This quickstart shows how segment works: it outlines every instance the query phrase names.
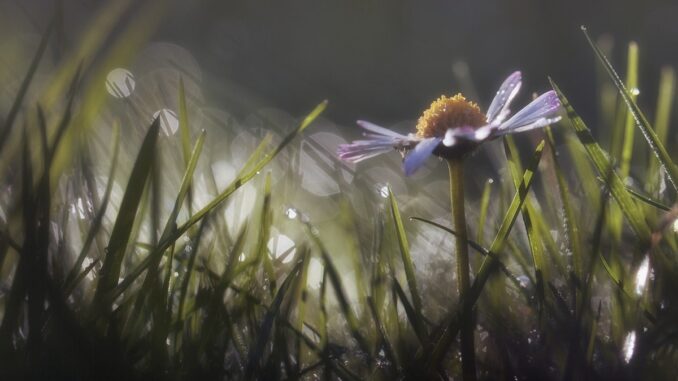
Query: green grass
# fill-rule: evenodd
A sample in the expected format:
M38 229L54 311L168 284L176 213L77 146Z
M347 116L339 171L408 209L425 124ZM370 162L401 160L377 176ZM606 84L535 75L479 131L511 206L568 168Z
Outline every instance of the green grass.
M630 44L626 80L622 81L601 49L586 35L606 77L617 93L613 107L604 101L607 122L592 132L576 111L577 99L568 99L553 79L552 84L563 104L563 122L535 134L542 141L530 149L522 149L520 137L503 140L507 168L491 180L479 178L478 212L468 214L471 285L459 295L453 286L455 253L443 253L443 281L417 264L423 254L417 245L417 234L429 228L450 242L458 233L419 210L417 200L391 190L381 199L363 177L334 197L338 222L316 221L296 195L302 180L289 162L278 166L283 180L277 181L269 165L300 154L302 139L328 105L321 101L274 145L273 135L264 136L229 185L218 191L205 191L197 179L210 158L203 152L211 132L192 129L195 112L188 106L183 80L177 90L179 133L174 137L162 136L159 119L147 124L138 142L126 137L122 123L114 121L105 152L98 152L92 122L105 106L107 97L96 84L112 66L129 61L153 28L142 21L156 9L148 5L118 38L135 38L129 45L116 39L98 60L90 59L113 30L106 14L56 72L38 100L26 97L53 30L48 27L4 120L0 136L3 188L13 190L1 206L6 216L0 228L0 379L409 379L458 377L463 373L459 331L473 321L475 365L479 379L666 379L672 377L678 355L677 331L678 244L674 228L678 171L669 148L675 81L673 69L662 70L653 127L637 102L638 66L643 60L636 44ZM276 228L296 237L290 262L274 256L267 244ZM258 200L239 227L228 212L248 189L258 189ZM177 166L181 172L176 188L166 181ZM161 160L168 149L180 165ZM627 355L628 338L635 335L634 353ZM648 277L640 283L638 273L648 264ZM292 219L284 211L293 203L298 207ZM121 3L110 9L120 13L128 6ZM70 211L85 204L82 217ZM445 198L441 215L451 215ZM103 171L98 171L92 158L95 154ZM594 136L612 136L601 143ZM423 194L427 186L412 186Z

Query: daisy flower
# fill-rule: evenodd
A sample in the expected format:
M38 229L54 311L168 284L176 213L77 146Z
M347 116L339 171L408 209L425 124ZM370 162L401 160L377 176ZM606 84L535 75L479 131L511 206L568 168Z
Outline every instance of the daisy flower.
M510 112L509 106L519 91L522 81L521 72L515 71L503 82L486 113L482 114L477 104L469 101L460 93L450 97L442 96L433 102L418 120L415 133L404 135L366 121L358 121L357 124L365 130L366 139L353 141L352 143L340 145L338 149L338 157L346 161L356 163L395 149L403 155L403 168L405 175L409 176L422 166L429 156L434 155L448 159L460 158L471 152L482 143L504 135L540 128L559 121L561 117L557 115L560 105L559 99L553 90L542 94L526 106L509 118Z

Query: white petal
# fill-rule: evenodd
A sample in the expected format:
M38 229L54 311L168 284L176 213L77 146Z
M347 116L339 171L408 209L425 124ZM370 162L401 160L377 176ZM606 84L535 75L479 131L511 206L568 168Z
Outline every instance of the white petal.
M500 123L505 119L509 112L508 107L517 94L521 86L522 77L520 71L516 71L509 76L502 84L496 94L487 112L486 116L489 123Z
M362 128L371 132L376 135L385 137L400 138L406 138L406 136L395 132L367 121L362 120L358 120L356 123Z
M370 132L364 134L367 139L353 141L349 144L343 144L338 147L337 154L340 159L350 162L355 163L365 160L390 151L394 149L406 148L412 145L419 140L416 137L403 135L366 121L358 121L358 125Z
M554 91L550 91L543 94L529 104L500 126L499 129L502 133L526 131L530 129L541 127L559 120L556 114L560 108L560 101ZM511 130L505 132L503 130Z
M442 142L445 146L450 147L456 144L460 139L475 142L479 142L484 140L491 136L497 127L493 124L489 124L476 129L469 127L461 127L448 129Z
M541 118L533 122L533 123L512 128L499 130L495 136L500 136L508 134L518 133L528 131L535 129L544 127L552 124L557 122L561 120L561 116L556 116L551 118Z
M415 147L405 158L403 164L403 169L406 176L410 176L412 174L423 165L425 161L429 158L435 149L440 143L442 139L433 137L432 138L422 139Z

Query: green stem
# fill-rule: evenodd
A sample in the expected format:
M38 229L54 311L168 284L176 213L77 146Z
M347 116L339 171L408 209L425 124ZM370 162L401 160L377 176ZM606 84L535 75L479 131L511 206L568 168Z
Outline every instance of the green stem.
M450 195L452 210L453 223L456 233L455 243L457 262L457 277L459 300L463 300L465 295L470 287L470 272L468 252L468 236L464 209L463 168L463 160L460 158L448 159L448 164L450 184ZM474 320L470 306L462 305L461 338L461 350L463 381L476 380L474 340Z

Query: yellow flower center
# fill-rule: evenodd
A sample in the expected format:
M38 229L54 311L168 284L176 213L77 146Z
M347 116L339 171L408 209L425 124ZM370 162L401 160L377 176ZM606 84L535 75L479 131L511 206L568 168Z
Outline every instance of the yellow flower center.
M418 137L422 138L439 137L443 137L449 128L462 127L470 127L477 128L486 124L486 117L480 111L479 107L475 103L467 101L461 92L451 97L442 96L433 102L430 106L419 119L416 128Z

